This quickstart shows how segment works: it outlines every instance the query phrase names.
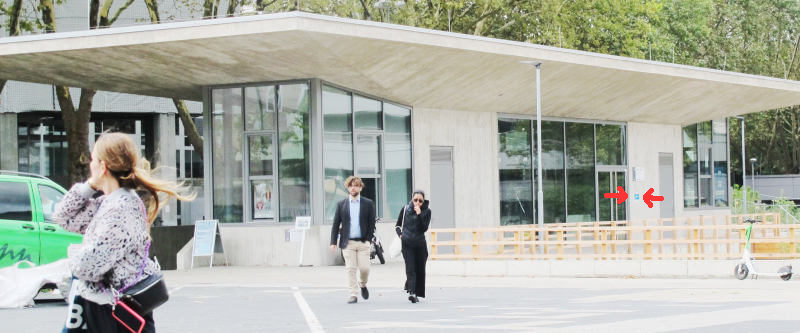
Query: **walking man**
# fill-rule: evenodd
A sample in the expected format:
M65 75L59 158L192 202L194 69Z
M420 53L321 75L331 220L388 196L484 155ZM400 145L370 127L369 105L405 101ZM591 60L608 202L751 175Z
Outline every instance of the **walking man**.
M370 242L373 236L375 228L376 212L374 203L369 199L360 196L363 186L363 182L359 177L351 176L346 179L345 184L349 193L349 197L339 202L334 216L331 237L330 249L334 253L336 249L337 235L339 239L339 245L342 249L349 282L350 296L347 302L351 304L356 303L359 290L363 299L369 299L369 293L366 286L368 279L370 264ZM356 275L356 270L360 272L358 281Z

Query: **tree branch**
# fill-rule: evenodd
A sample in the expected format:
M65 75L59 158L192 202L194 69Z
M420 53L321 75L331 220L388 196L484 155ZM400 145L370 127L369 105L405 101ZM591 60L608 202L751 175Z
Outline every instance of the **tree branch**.
M128 0L122 7L118 9L116 13L114 14L113 18L110 19L108 24L110 25L114 23L118 18L122 11L123 11L129 7L134 1L135 0Z

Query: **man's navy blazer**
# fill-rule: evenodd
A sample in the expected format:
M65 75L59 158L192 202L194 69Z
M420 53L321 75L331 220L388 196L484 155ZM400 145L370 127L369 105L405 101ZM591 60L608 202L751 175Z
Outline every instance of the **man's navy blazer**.
M350 196L338 203L334 217L331 233L331 245L335 245L337 240L337 236L339 236L339 248L345 249L349 241L350 223L350 214L349 205ZM368 241L372 239L375 230L376 212L373 201L362 196L360 199L360 210L359 223L362 237L361 238Z

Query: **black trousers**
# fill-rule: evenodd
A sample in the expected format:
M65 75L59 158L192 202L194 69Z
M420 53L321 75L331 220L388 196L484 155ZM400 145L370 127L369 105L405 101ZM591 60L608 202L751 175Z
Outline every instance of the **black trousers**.
M414 243L410 244L403 241L402 248L402 254L405 262L406 278L405 290L410 293L414 293L417 297L425 297L425 289L426 263L428 256L427 243L423 241L418 244Z
M74 302L73 307L69 309L69 317L62 331L67 333L80 332L101 332L105 333L122 332L128 333L130 331L118 323L116 319L112 317L112 309L111 305L100 305L82 298L81 296L76 296ZM142 316L145 320L145 325L142 332L155 333L153 314L152 312Z

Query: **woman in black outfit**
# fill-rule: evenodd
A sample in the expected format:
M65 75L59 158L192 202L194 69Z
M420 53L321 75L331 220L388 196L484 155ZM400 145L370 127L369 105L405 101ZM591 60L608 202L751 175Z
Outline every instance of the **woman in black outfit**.
M402 254L404 258L407 280L406 279L405 289L409 294L408 300L414 303L419 302L418 297L425 297L425 270L428 253L425 232L428 230L431 218L431 210L428 208L429 204L429 200L425 200L425 195L423 191L419 190L415 190L412 195L412 199L401 211L396 224L396 231L402 242Z

